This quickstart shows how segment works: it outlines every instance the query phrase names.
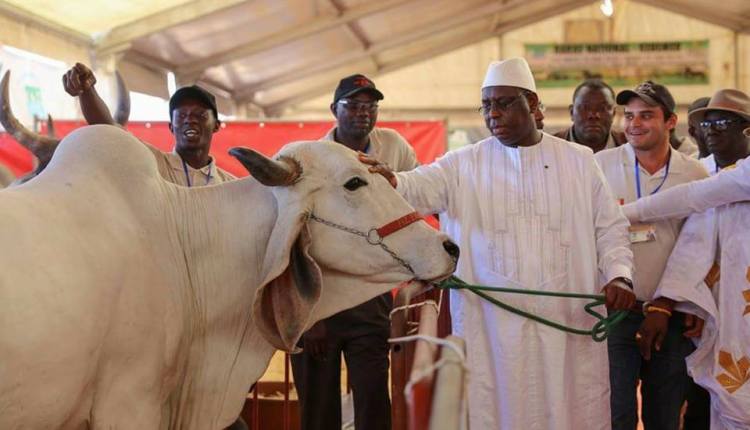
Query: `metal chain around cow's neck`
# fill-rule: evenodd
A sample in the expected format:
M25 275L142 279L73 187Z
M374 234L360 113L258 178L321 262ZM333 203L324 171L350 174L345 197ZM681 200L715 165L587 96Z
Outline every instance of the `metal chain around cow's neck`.
M415 272L409 263L400 257L383 242L383 238L377 233L377 228L373 228L366 232L332 222L321 218L309 212L308 218L327 226L353 234L362 237L371 245L378 245L396 261L411 273L416 276Z

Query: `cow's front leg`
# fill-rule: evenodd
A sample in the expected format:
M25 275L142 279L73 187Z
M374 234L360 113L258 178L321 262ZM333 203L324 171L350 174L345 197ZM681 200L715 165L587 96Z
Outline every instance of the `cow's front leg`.
M162 423L163 395L165 377L168 373L150 353L140 356L132 356L124 361L122 356L112 360L108 360L100 373L95 390L91 414L91 430L159 430L167 425Z
M145 397L141 398L133 398L129 396L125 396L116 395L110 397L101 405L93 411L93 423L89 430L160 430L162 417L161 408L158 399Z

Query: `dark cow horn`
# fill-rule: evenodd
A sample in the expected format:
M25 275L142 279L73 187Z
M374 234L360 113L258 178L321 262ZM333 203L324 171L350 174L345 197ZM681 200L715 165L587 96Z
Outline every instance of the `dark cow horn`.
M47 136L53 139L56 139L56 135L54 125L53 119L50 113L47 116Z
M282 157L278 160L273 160L253 150L242 147L236 147L229 150L229 154L238 159L253 177L266 186L288 186L294 184L300 177L302 173L302 169L299 163L291 157Z
M117 123L124 127L127 123L129 119L131 104L129 92L119 71L115 71L117 86L117 106L114 119Z
M40 172L49 162L59 142L58 139L40 135L29 130L22 125L14 115L10 106L9 93L9 88L10 70L7 70L0 84L0 122L8 133L14 137L19 143L30 151L38 158L39 162L36 172Z

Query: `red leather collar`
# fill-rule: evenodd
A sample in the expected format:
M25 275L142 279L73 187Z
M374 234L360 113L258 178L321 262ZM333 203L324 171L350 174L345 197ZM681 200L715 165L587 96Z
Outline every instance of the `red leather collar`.
M422 217L415 211L393 221L377 229L376 231L381 239L400 230L415 222L422 220Z

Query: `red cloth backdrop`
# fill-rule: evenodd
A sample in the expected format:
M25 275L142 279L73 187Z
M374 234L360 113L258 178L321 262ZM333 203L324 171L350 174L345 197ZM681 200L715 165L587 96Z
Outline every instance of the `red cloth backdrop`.
M333 122L228 122L214 136L212 143L212 154L220 167L238 176L246 176L247 172L235 159L227 154L228 149L237 146L246 146L257 150L269 156L274 154L286 143L301 140L318 140L333 126ZM423 164L429 163L444 153L447 145L446 129L443 121L421 121L393 122L381 121L377 126L395 129L414 147L418 160ZM6 165L18 176L32 170L33 159L29 152L19 145L11 136L3 132L0 136L0 163ZM127 129L143 140L165 151L172 151L174 140L166 122L130 122ZM55 121L55 129L58 137L62 138L76 128L83 126L83 121Z

